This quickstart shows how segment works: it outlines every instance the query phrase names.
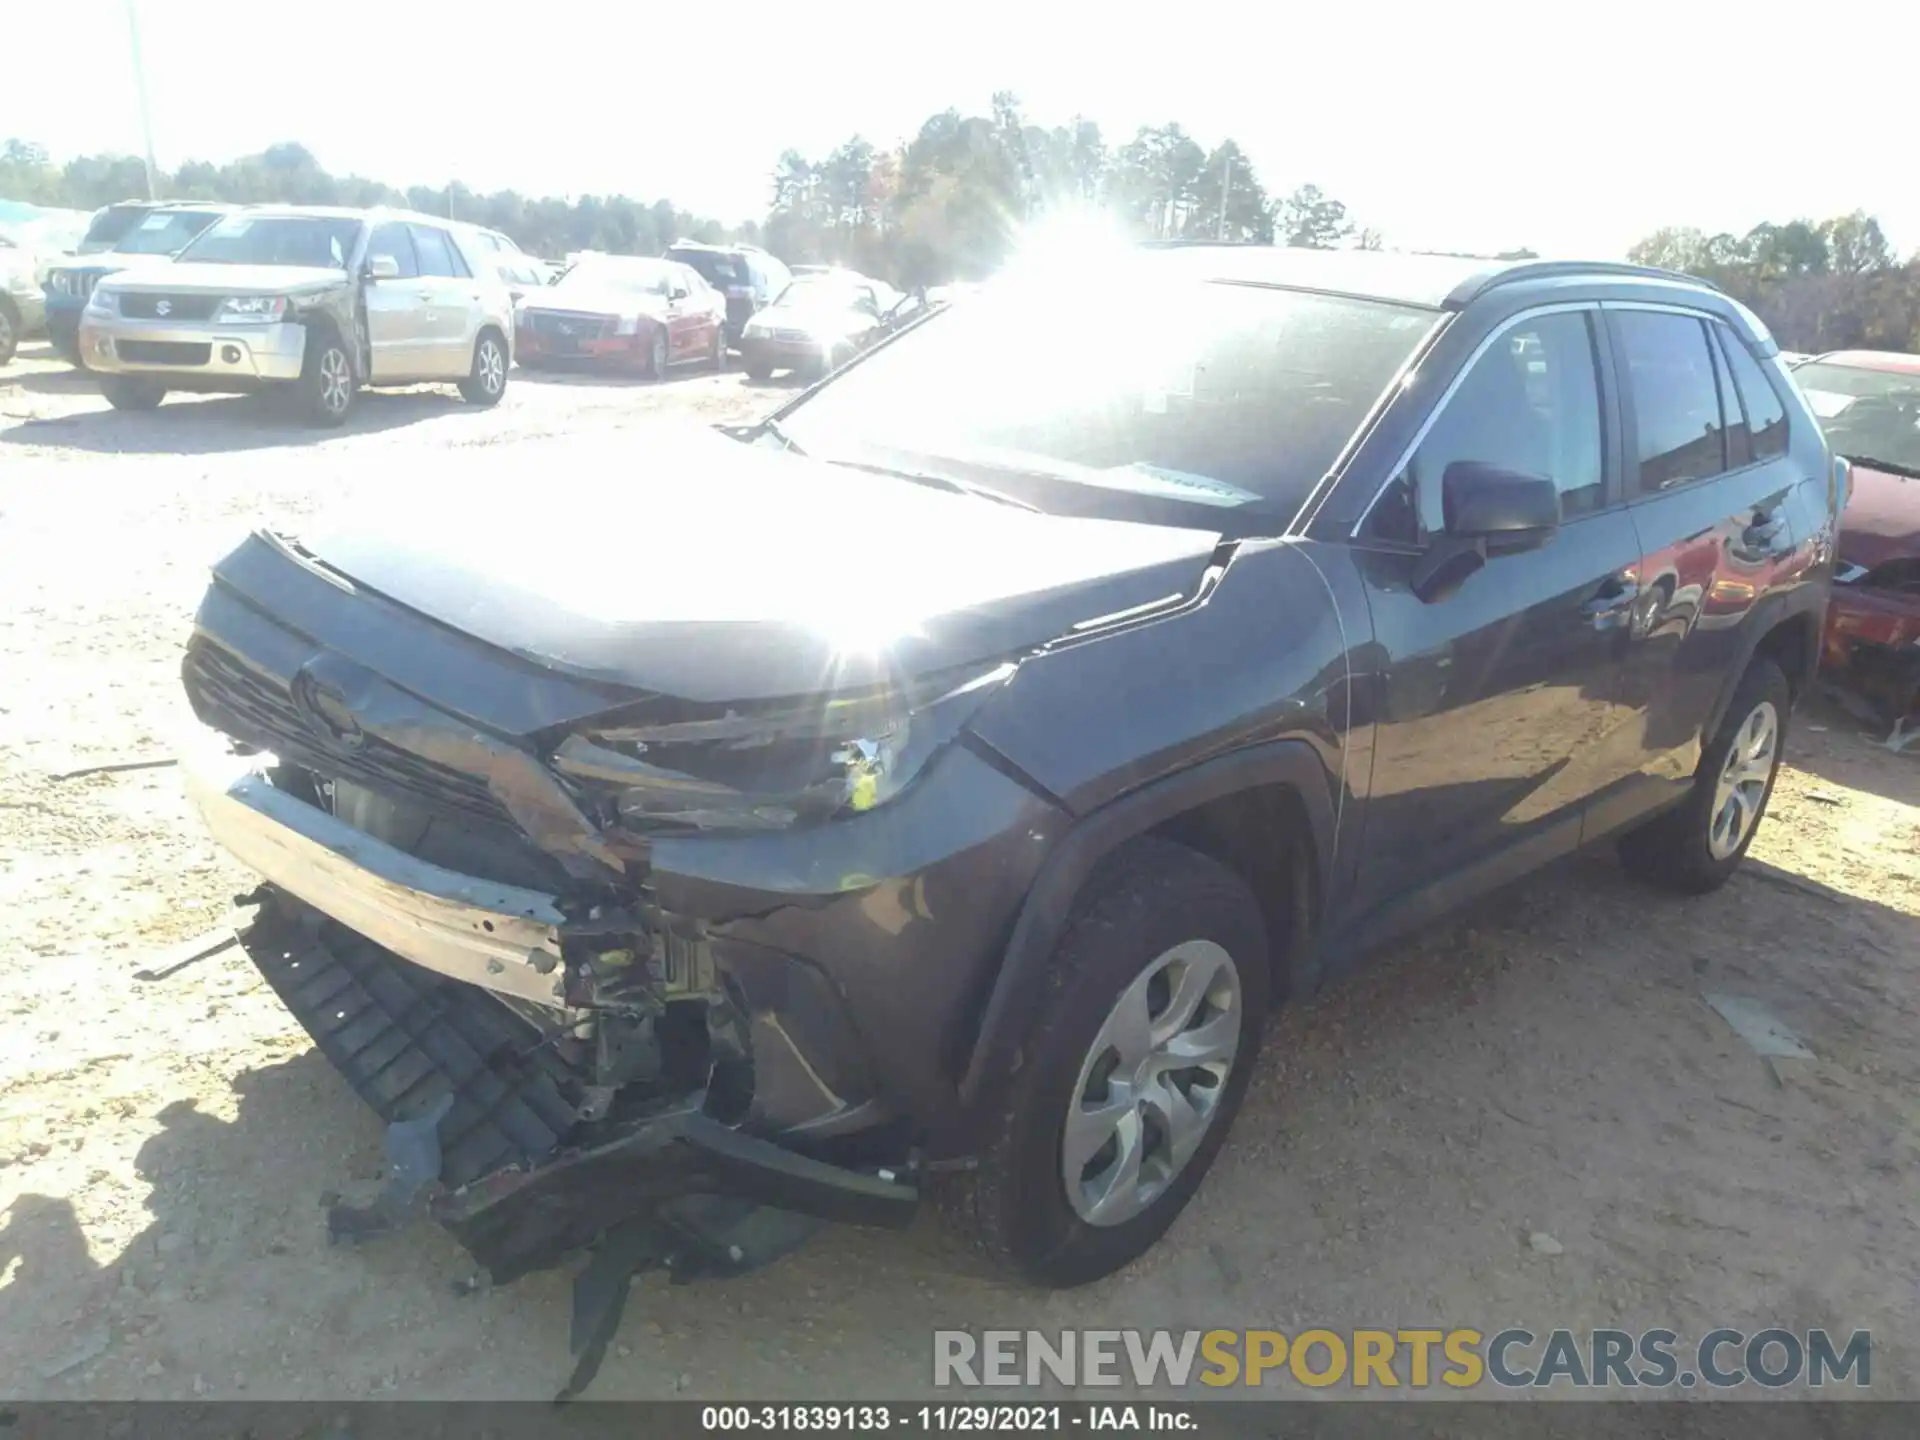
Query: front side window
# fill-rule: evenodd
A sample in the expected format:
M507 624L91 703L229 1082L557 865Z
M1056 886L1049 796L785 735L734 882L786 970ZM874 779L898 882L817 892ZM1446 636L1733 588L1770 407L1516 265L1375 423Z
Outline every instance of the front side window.
M1443 480L1448 467L1457 462L1474 462L1555 481L1565 518L1597 511L1605 499L1600 402L1590 320L1585 312L1559 312L1528 318L1502 334L1477 358L1420 443L1409 469L1427 528L1440 529Z
M1703 322L1694 317L1673 313L1623 309L1614 316L1635 415L1634 437L1641 493L1650 493L1720 474L1725 466L1718 384Z
M1157 271L1150 263L1113 274L1004 278L905 332L802 402L779 423L806 453L904 469L968 469L990 486L999 473L1046 509L1050 492L1074 508L1122 517L1142 512L1139 496L1209 508L1207 521L1241 533L1278 533L1323 476L1383 391L1441 317L1426 307L1253 285L1212 283Z
M463 278L467 272L457 256L450 239L445 233L433 227L416 225L410 227L421 275L445 278Z
M416 278L420 273L415 247L406 226L399 223L388 223L378 227L370 238L367 257L369 261L382 256L393 258L398 267L397 278Z

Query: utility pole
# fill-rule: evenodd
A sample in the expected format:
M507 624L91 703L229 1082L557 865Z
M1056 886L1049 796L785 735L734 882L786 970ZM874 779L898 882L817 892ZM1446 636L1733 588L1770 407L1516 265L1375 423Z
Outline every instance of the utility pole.
M1228 207L1232 181L1234 156L1232 152L1226 152L1223 157L1223 189L1218 228L1218 239L1223 242L1226 238Z
M139 30L134 0L125 0L136 93L143 133L147 200L158 200L157 169L155 161L149 105L140 44Z

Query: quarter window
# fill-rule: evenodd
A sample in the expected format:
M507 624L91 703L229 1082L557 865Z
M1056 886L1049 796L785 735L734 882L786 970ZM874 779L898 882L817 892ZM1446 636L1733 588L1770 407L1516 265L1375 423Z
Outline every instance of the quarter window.
M1500 335L1478 358L1422 440L1409 469L1428 529L1439 529L1442 480L1449 465L1467 460L1553 480L1559 491L1563 516L1573 517L1600 509L1604 496L1600 404L1592 336L1585 312L1560 312L1528 318Z
M1635 413L1635 440L1641 491L1650 493L1716 475L1724 469L1721 414L1713 361L1703 323L1694 317L1664 312L1625 310L1616 313L1615 320Z
M1716 324L1715 328L1727 357L1738 394L1744 408L1747 427L1751 437L1751 460L1761 461L1785 454L1787 447L1787 423L1784 405L1768 376L1739 337L1726 327Z
M420 273L413 244L406 225L390 223L376 227L369 241L367 257L386 256L393 258L398 266L398 278L415 278Z

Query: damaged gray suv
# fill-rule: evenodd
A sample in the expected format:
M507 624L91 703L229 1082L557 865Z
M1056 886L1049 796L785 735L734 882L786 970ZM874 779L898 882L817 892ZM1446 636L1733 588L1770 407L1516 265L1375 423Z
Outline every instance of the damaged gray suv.
M901 1225L928 1196L986 1253L1044 1285L1084 1283L1142 1254L1196 1191L1242 1100L1270 1011L1471 897L1603 838L1637 875L1696 893L1725 881L1750 844L1817 648L1844 475L1754 316L1697 280L1635 268L1197 246L1129 251L1067 275L1017 271L909 326L757 426L549 440L460 459L462 496L524 494L506 479L538 473L539 505L404 510L330 535L255 534L217 565L183 664L187 695L210 733L191 786L214 835L263 877L248 951L335 1066L392 1128L393 1177L376 1204L332 1213L339 1234L377 1234L424 1204L501 1281L590 1249L575 1345L594 1358L635 1268L728 1275L780 1254L819 1221ZM1006 346L1041 324L1045 346Z

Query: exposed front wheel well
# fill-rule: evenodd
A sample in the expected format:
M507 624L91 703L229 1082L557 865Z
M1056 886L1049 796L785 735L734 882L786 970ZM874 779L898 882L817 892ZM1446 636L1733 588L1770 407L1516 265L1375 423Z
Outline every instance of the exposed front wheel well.
M1233 870L1249 887L1260 904L1270 945L1271 995L1277 1004L1293 997L1306 981L1298 972L1313 932L1316 879L1312 828L1301 795L1289 785L1274 783L1229 793L1170 818L1148 832L1202 853Z

